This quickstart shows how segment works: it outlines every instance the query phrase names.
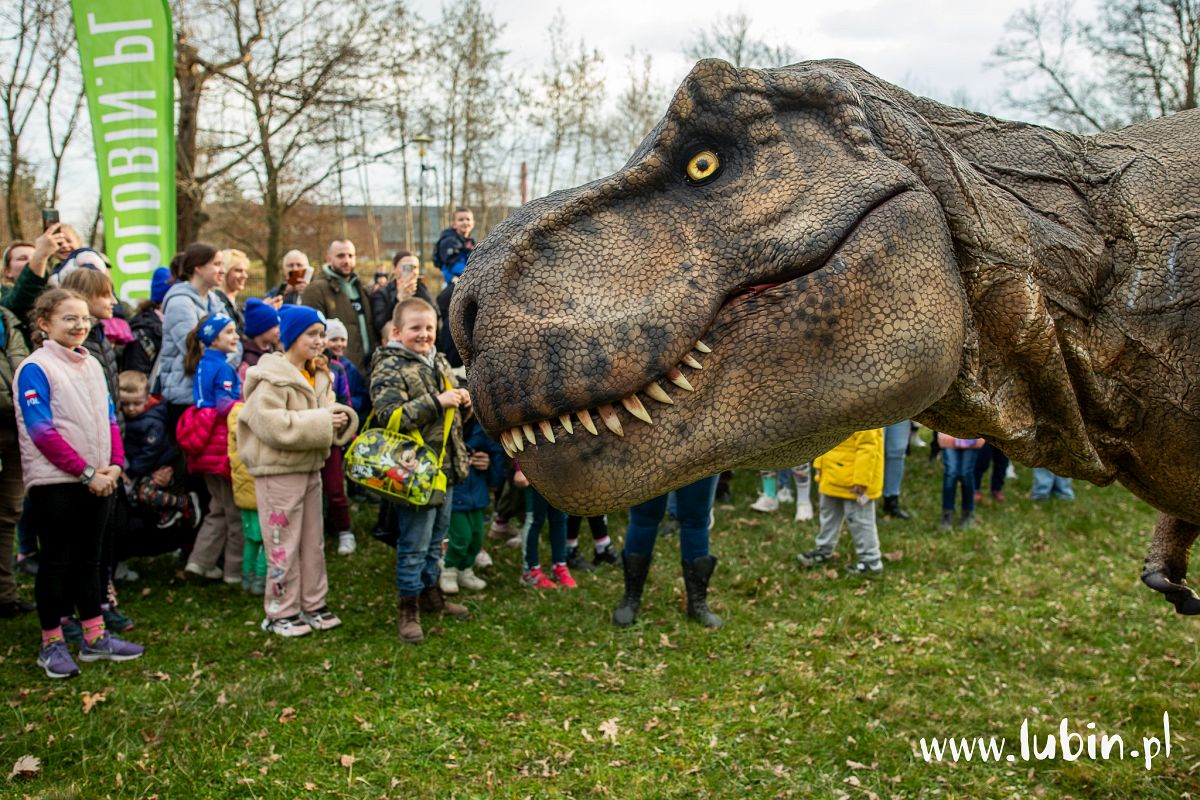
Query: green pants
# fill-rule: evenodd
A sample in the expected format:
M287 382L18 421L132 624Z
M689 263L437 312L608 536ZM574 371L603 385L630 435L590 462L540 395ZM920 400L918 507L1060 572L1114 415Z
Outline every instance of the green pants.
M266 577L266 560L257 510L241 510L244 540L243 561L243 573L255 575L262 578Z
M452 512L448 536L448 547L444 561L446 568L467 569L473 568L476 557L482 548L484 532L484 510L474 510L472 511Z

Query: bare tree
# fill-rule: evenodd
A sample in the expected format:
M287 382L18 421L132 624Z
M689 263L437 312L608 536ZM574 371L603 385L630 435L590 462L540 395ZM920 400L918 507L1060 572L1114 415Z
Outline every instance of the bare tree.
M786 45L771 45L751 34L751 19L742 9L730 14L721 16L715 20L710 30L699 34L682 51L687 57L697 60L708 58L723 58L736 66L755 67L761 68L783 66L794 62L796 58L794 51Z
M626 157L634 151L663 115L667 100L667 94L664 88L654 82L652 56L647 53L641 55L640 60L637 51L632 50L627 54L628 70L628 82L618 96L616 113L611 123L613 134L613 144L618 157Z
M1013 15L1007 23L1005 35L993 52L993 64L1004 69L1015 85L1006 95L1013 106L1058 125L1079 131L1097 131L1197 106L1197 70L1200 63L1200 3L1195 0L1102 0L1097 22L1080 20L1070 0L1050 0L1033 4Z

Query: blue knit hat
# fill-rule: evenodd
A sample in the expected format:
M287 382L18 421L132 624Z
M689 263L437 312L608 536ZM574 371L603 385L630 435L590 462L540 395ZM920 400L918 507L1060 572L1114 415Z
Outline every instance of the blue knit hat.
M278 311L271 305L257 298L249 298L246 303L244 311L244 332L247 337L254 338L280 325L280 316Z
M211 346L213 342L222 331L231 324L234 324L234 320L226 315L218 312L210 315L205 322L201 325L197 334L197 338L206 346Z
M315 323L325 324L325 317L321 312L310 307L299 305L284 305L279 311L280 323L280 337L284 350L288 349L296 339Z
M157 304L161 304L172 284L169 267L160 267L155 270L152 277L150 300Z

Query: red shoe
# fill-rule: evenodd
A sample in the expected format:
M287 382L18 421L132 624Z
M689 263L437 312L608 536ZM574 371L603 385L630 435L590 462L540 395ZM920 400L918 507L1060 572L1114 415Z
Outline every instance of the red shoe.
M569 569L565 563L555 563L552 570L555 578L560 587L570 589L578 588L572 576Z
M548 578L539 567L535 567L523 573L522 582L526 585L538 589L557 589L559 586Z
M982 495L981 491L976 491L974 494L974 498L976 502L978 502L982 499Z
M992 497L996 502L1005 502L1006 498L1003 491L994 491L990 493Z

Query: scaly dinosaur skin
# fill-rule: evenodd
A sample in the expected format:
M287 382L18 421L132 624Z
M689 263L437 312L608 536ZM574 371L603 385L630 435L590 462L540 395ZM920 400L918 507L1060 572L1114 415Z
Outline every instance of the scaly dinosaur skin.
M585 515L632 504L731 466L781 467L804 462L856 431L911 417L948 434L986 437L1017 461L1103 484L1118 480L1161 512L1142 578L1186 613L1200 613L1200 600L1184 583L1189 547L1200 529L1197 454L1200 450L1200 391L1193 392L1193 375L1200 375L1200 113L1191 111L1090 138L992 118L917 98L844 61L811 62L773 70L737 69L716 60L699 62L676 93L666 116L618 174L531 202L498 227L476 251L454 297L450 324L470 372L470 388L483 426L513 451L537 488L556 506ZM716 154L720 168L707 180L688 180L688 162L705 149ZM642 402L653 426L620 407L631 394ZM577 412L586 408L599 433L587 433ZM613 419L622 436L607 429L597 414Z

